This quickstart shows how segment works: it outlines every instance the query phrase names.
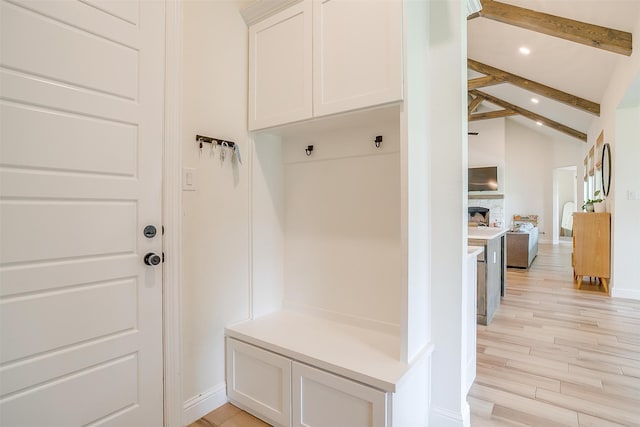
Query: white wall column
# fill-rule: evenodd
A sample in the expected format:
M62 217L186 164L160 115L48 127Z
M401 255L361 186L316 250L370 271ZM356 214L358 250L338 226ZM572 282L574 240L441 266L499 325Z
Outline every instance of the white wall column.
M429 3L431 11L429 56L430 60L430 140L431 162L430 166L431 244L432 322L432 334L435 347L432 362L432 380L430 425L439 427L468 426L470 415L462 382L462 339L464 326L462 322L462 291L468 275L463 262L466 258L467 236L467 192L466 175L468 161L467 148L466 87L467 74L466 67L466 4L458 0L435 0Z
M640 299L640 284L637 279L637 270L638 252L637 245L640 240L640 228L637 224L640 213L640 181L637 176L638 167L637 163L640 156L640 146L637 139L640 128L640 101L637 105L618 109L616 113L616 144L612 148L612 186L614 203L612 220L613 254L612 277L615 281L612 287L612 296L626 298ZM637 79L640 81L640 73Z

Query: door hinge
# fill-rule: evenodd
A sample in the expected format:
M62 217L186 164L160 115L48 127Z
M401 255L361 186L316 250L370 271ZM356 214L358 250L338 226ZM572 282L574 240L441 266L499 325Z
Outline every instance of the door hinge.
M165 255L163 251L162 253L162 263L166 262L165 261Z

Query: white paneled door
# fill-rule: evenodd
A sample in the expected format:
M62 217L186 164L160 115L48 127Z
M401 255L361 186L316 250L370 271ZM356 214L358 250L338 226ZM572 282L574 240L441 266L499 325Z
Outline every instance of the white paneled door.
M143 262L147 253L161 254L161 195L164 62L164 1L50 0L0 0L0 421L5 427L58 426L161 426L163 422L162 341L162 265L148 266ZM156 237L144 237L147 224L156 227Z

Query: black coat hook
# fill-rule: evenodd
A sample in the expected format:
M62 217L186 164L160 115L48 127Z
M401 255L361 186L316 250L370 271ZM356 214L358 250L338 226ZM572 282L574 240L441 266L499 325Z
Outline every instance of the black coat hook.
M382 140L383 142L383 138L380 134L379 136L376 136L374 142L376 148L380 148L381 146Z
M308 145L306 149L305 150L306 155L309 156L310 156L314 148L314 146L312 145Z

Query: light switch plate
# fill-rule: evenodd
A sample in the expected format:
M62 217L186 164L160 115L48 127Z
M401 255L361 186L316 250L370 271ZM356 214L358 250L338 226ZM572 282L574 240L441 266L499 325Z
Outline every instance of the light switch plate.
M182 187L183 191L195 191L197 187L197 177L196 170L191 168L183 168L182 173Z

